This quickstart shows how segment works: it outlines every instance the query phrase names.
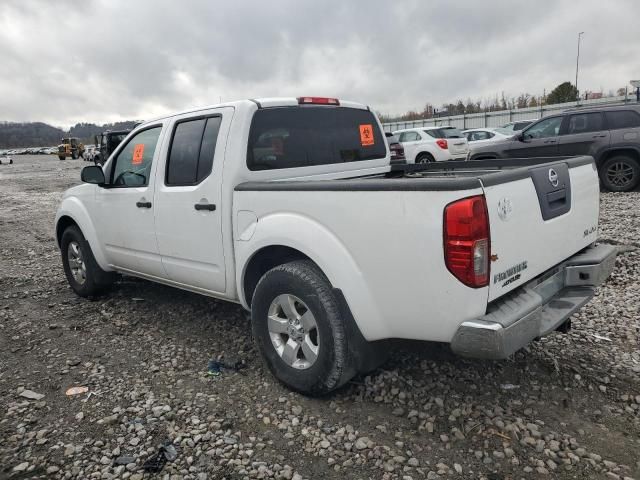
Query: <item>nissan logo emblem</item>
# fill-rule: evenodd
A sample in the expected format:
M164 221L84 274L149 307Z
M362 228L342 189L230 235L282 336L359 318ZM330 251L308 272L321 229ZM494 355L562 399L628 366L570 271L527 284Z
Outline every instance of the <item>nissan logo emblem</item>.
M552 168L548 170L548 177L549 181L553 187L557 187L559 182L558 179L558 175L556 171Z

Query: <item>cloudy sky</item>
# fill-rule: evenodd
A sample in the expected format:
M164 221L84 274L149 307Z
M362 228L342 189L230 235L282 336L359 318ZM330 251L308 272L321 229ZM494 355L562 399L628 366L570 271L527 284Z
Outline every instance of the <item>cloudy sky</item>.
M427 101L436 105L462 98L484 99L504 91L507 96L525 92L538 95L564 81L574 81L577 33L585 31L581 48L579 89L610 91L626 85L631 78L640 78L638 19L640 15L640 0L485 0L481 1L397 0L225 0L76 0L2 0L0 7L0 121L44 121L63 127L83 121L99 123L124 119L142 119L189 107L251 97L315 95L347 98L368 104L379 112L395 114L422 107Z

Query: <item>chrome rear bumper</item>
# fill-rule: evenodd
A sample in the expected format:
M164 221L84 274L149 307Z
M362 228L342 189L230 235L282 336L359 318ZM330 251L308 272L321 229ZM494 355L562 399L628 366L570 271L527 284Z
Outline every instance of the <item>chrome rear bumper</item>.
M576 311L589 301L595 293L595 287L604 282L615 266L616 250L614 246L602 244L588 248L521 287L490 304L485 315L475 320L462 323L456 332L451 342L451 348L457 354L468 357L494 359L506 358L535 339L556 330Z

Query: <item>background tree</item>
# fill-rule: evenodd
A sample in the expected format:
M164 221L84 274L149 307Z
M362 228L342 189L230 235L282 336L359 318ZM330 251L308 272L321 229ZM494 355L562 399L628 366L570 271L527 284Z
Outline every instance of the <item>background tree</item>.
M516 107L519 108L525 108L529 105L531 96L527 93L523 93L518 96L516 100Z
M553 104L569 102L576 100L578 95L578 90L574 85L567 81L560 84L552 90L549 94L546 99L546 104Z

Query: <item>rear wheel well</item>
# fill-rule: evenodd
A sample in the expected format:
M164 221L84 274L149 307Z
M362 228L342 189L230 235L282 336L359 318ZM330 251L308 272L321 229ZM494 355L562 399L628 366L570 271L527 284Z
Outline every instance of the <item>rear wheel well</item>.
M416 160L420 158L421 157L427 157L431 161L435 161L435 158L433 154L427 151L420 151L416 156Z
M599 159L597 163L599 169L605 161L610 158L614 156L626 156L636 160L636 161L640 163L640 153L636 150L632 148L622 148L616 149L609 150L603 153Z
M56 238L59 246L61 244L62 236L65 230L70 226L74 225L80 228L76 222L72 218L68 216L62 216L58 221L56 228Z
M308 256L297 250L286 246L275 245L273 246L265 247L256 252L250 260L245 271L243 282L243 289L246 301L249 306L251 305L252 297L258 282L266 272L277 266L297 260L311 260Z

